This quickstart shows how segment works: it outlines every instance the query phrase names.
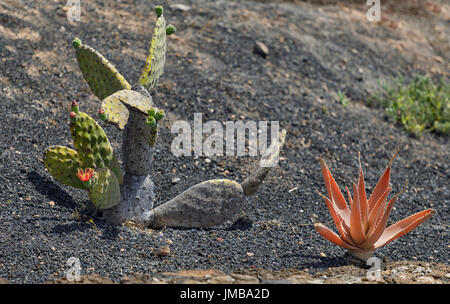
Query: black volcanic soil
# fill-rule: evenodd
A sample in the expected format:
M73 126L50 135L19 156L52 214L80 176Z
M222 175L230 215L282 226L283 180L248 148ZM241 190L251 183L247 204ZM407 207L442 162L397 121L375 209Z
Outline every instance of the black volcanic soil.
M212 268L228 273L249 269L264 269L268 271L312 269L316 272L345 265L344 250L321 238L312 225L316 220L333 227L326 205L315 191L325 192L318 157L324 157L341 188L357 181L357 151L361 152L368 191L373 187L392 155L401 148L392 168L392 191L399 191L408 178L410 184L391 214L391 223L426 208L435 208L437 214L413 231L376 252L376 256L392 262L409 261L449 264L448 228L450 195L449 184L450 145L448 136L428 133L419 138L410 137L403 128L388 121L382 109L367 105L368 98L378 87L378 81L398 76L410 79L415 73L448 78L449 6L435 1L433 6L417 3L404 9L390 1L384 6L382 23L371 23L366 20L365 7L352 4L323 4L299 2L241 1L183 1L191 8L187 12L173 8L174 1L82 1L81 22L67 22L65 1L23 1L1 0L0 9L0 277L14 283L39 283L63 277L70 257L80 258L83 275L97 274L115 281L134 274ZM167 119L163 120L154 158L153 177L158 189L156 205L167 201L192 185L211 178L229 178L241 181L249 174L256 157L212 157L210 162L203 157L174 157L169 148L175 135L170 133L171 123L181 119L192 123L194 113L203 113L203 120L276 120L289 132L279 167L273 170L258 194L248 198L235 220L210 229L170 229L141 231L127 226L114 227L86 210L87 193L57 183L42 164L42 153L50 144L72 145L68 124L70 100L78 100L81 110L95 116L100 103L89 89L78 68L71 42L76 35L106 56L130 82L136 83L144 64L155 17L153 6L164 5L166 20L177 27L177 33L169 38L165 72L153 94L155 102L167 112ZM105 130L120 157L121 133L107 124ZM266 58L254 53L255 41L263 42L270 52ZM340 90L352 100L344 108L336 99ZM169 246L171 254L165 258L157 255L160 246ZM181 178L178 183L172 184L173 177Z

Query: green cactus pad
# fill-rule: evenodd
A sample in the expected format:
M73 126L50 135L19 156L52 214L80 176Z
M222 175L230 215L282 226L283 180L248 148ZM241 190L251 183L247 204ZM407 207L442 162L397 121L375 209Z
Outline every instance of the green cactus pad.
M80 68L85 79L89 85L93 93L101 100L119 90L132 88L126 80L106 58L95 50L87 45L83 45L79 39L77 39L72 43L76 50L76 55Z
M166 28L166 34L169 35L170 35L176 32L176 30L175 26L174 26L171 24L169 24Z
M119 129L123 129L127 122L129 114L128 108L141 112L145 115L151 109L153 105L150 99L143 95L138 92L130 90L121 90L109 96L102 101L102 105L101 110L103 110L105 115L106 119L105 121L116 125Z
M77 176L77 170L84 167L82 162L78 156L77 152L67 147L61 146L50 146L44 153L44 163L46 167L49 172L55 179L64 184L77 188L82 189L86 189L85 185Z
M117 98L113 94L106 98L102 101L101 110L104 111L102 120L108 123L113 124L121 130L123 130L128 120L129 112L126 106Z
M163 13L163 7L161 5L157 5L155 8L155 12L159 18L160 17L161 17Z
M88 190L88 194L92 202L96 208L101 209L107 209L112 207L119 203L120 199L120 189L118 181L116 175L112 171L107 168L102 168L97 170L93 178L92 183Z
M162 14L161 16L157 18L155 28L153 34L148 57L147 57L144 69L139 79L139 83L143 86L149 91L156 85L159 79L163 72L165 60L166 46L166 23L165 19Z
M113 150L107 137L103 130L97 122L87 114L80 111L77 115L77 119L70 124L70 128L74 143L74 145L84 166L88 168L102 168L109 167L113 162Z

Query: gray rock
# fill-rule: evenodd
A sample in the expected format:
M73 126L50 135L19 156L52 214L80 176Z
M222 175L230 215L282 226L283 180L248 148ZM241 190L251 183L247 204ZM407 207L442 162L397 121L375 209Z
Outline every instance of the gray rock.
M241 184L245 195L249 196L255 193L273 167L277 166L280 152L284 145L286 134L286 130L282 130L279 140L273 140L269 148L265 152L261 159L256 165L253 170L250 176L244 180Z
M203 182L193 186L182 193L173 199L154 209L151 213L148 225L153 228L173 227L196 228L204 228L217 225L229 220L240 210L245 198L241 185L237 182L225 179L217 179Z

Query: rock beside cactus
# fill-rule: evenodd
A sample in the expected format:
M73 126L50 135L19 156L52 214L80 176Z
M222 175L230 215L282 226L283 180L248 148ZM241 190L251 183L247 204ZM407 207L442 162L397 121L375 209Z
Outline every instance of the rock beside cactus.
M286 130L282 130L279 140L273 140L272 143L263 155L261 159L255 166L251 175L242 182L244 194L248 196L253 194L257 191L259 187L270 171L274 167L278 165L279 155L284 145L286 134Z
M215 226L231 219L239 210L245 199L241 185L237 182L225 179L217 179L203 182L193 186L176 197L152 210L149 222L149 226L155 228L172 227L195 228L203 228Z

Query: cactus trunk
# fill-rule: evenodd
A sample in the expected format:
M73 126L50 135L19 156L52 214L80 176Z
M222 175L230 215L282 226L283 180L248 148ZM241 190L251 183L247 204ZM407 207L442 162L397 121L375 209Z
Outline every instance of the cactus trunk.
M120 188L121 198L118 204L111 208L103 211L104 217L113 223L118 224L128 221L132 221L138 223L146 222L152 209L155 196L153 183L150 176L151 169L152 153L153 148L149 144L149 139L152 133L152 129L146 124L147 116L138 111L130 110L128 120L124 129L122 149L123 165L125 172L124 181Z

